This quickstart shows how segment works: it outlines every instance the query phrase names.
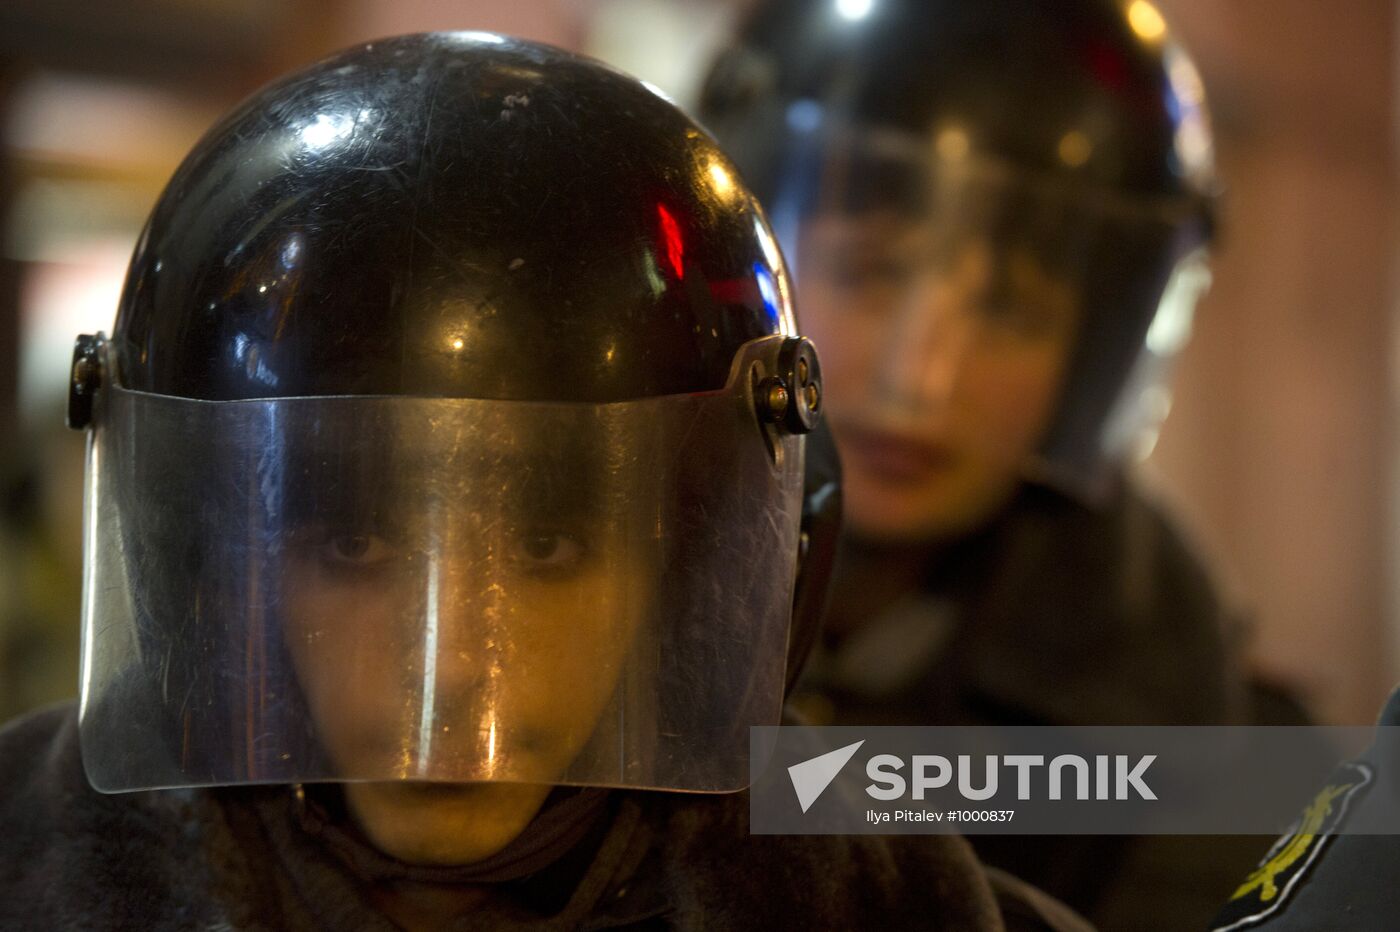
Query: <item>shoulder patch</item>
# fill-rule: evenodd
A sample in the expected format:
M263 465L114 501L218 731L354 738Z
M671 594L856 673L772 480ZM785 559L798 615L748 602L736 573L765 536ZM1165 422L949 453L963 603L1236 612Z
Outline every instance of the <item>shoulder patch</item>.
M1280 911L1316 862L1346 816L1349 805L1372 784L1375 773L1368 763L1354 761L1340 765L1327 784L1314 798L1286 834L1275 842L1258 866L1235 891L1230 900L1215 918L1211 932L1233 932L1258 925Z

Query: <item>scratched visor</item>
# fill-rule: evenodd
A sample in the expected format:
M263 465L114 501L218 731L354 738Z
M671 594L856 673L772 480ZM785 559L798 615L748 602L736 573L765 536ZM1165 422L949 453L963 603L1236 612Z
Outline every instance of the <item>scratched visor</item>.
M89 779L104 792L195 785L321 781L497 781L719 791L747 784L747 727L778 722L801 507L802 440L761 426L752 398L753 366L774 355L780 338L746 344L724 390L600 404L393 397L327 397L211 402L103 388L89 447L81 737Z

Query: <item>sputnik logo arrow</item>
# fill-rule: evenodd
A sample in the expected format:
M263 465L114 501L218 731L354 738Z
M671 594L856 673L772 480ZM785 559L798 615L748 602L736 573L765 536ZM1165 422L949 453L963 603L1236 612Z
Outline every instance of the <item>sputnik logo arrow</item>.
M864 743L864 739L846 746L820 755L789 767L788 771L803 813L807 812L839 773Z

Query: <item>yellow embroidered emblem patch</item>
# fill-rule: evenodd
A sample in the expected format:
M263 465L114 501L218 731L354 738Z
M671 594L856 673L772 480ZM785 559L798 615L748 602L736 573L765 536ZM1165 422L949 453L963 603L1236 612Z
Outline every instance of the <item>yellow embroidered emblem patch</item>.
M1371 783L1374 773L1369 765L1359 762L1349 762L1341 766L1330 781L1312 800L1289 831L1273 845L1259 865L1235 891L1226 906L1216 918L1213 932L1231 932L1259 924L1278 911L1317 859L1345 815L1348 806L1358 792Z

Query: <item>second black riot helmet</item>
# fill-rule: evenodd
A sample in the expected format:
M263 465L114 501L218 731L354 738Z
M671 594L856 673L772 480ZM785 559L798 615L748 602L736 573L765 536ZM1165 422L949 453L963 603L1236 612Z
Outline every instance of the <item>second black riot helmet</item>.
M987 314L1034 291L1066 297L1076 315L1073 354L1033 465L1077 492L1092 493L1165 406L1164 368L1188 337L1192 308L1209 281L1204 252L1213 235L1212 143L1201 83L1192 63L1171 39L1157 9L1143 0L774 0L760 4L706 82L700 112L768 209L807 306L819 274L853 313L868 296L881 309L851 324L851 332L882 334L887 346L906 350L919 342L920 312L914 281L926 272L947 280L979 278L977 302ZM831 218L861 218L859 241L826 242L822 223Z

